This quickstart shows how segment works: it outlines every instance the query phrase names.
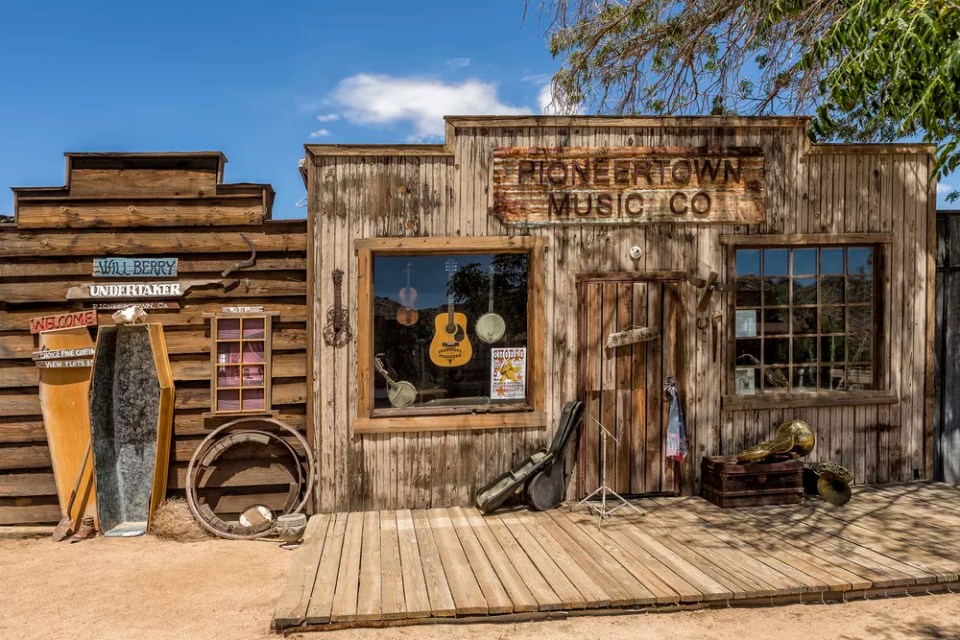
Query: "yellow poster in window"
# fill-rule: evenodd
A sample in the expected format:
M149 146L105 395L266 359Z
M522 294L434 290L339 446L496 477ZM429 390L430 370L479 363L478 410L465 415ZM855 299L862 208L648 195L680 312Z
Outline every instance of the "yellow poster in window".
M521 399L526 398L526 348L493 348L491 352L491 396L492 400Z

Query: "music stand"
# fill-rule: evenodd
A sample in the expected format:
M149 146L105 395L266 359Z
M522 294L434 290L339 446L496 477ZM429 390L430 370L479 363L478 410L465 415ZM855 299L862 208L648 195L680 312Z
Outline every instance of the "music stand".
M591 417L601 429L601 485L572 508L576 508L600 494L599 506L594 504L588 505L590 509L595 509L598 516L598 528L602 526L603 520L624 507L628 507L642 517L646 514L614 490L607 483L607 439L612 440L616 446L620 447L620 441L601 423L595 417ZM620 503L608 508L608 495Z

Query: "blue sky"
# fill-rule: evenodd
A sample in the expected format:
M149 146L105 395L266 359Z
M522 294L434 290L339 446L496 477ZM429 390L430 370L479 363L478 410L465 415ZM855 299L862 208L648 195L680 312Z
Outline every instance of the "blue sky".
M222 150L230 160L226 175L229 182L269 182L277 192L274 217L302 217L305 211L296 205L305 195L297 169L303 143L387 143L432 140L442 132L442 114L541 112L544 87L558 64L550 58L535 8L524 20L522 0L387 2L231 1L100 2L95 0L31 2L10 0L0 7L0 213L12 213L12 196L5 187L61 185L64 180L63 151L155 151Z
M3 2L0 16L0 213L12 213L12 197L6 187L64 184L64 151L107 151L222 150L230 160L225 174L229 182L270 182L278 193L275 217L304 216L296 204L305 194L296 166L304 143L388 143L425 139L442 128L442 105L478 104L488 110L538 112L538 96L556 65L550 57L535 15L524 18L520 0L400 2L247 1L74 2ZM400 112L376 88L385 87L428 105Z

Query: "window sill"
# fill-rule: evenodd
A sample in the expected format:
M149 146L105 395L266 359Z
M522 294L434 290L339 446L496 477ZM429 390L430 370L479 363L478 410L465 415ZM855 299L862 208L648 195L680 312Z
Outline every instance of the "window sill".
M546 413L542 411L508 411L477 413L452 413L448 411L443 415L411 415L356 418L353 422L353 433L358 434L435 431L476 430L515 428L537 428L546 426Z
M265 410L261 411L208 412L204 412L201 416L203 419L224 418L236 418L245 417L256 418L271 417L275 418L279 415L279 411L275 410Z
M899 398L897 394L891 391L868 391L850 392L828 391L826 392L796 393L776 393L760 394L749 396L727 395L722 396L721 409L725 411L771 408L788 408L882 404L895 404L899 402Z

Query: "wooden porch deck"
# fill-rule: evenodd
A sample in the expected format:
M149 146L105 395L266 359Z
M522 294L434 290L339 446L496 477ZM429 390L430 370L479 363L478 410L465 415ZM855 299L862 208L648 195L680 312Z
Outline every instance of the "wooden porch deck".
M850 504L839 509L813 501L797 506L722 510L697 497L636 500L646 517L619 511L598 530L596 517L564 507L545 513L518 511L482 517L476 510L459 508L325 514L311 517L304 543L295 553L287 583L277 603L273 625L278 631L297 626L318 629L440 622L536 619L581 613L604 613L719 605L792 603L926 592L960 587L960 539L960 490L939 483L857 488Z

